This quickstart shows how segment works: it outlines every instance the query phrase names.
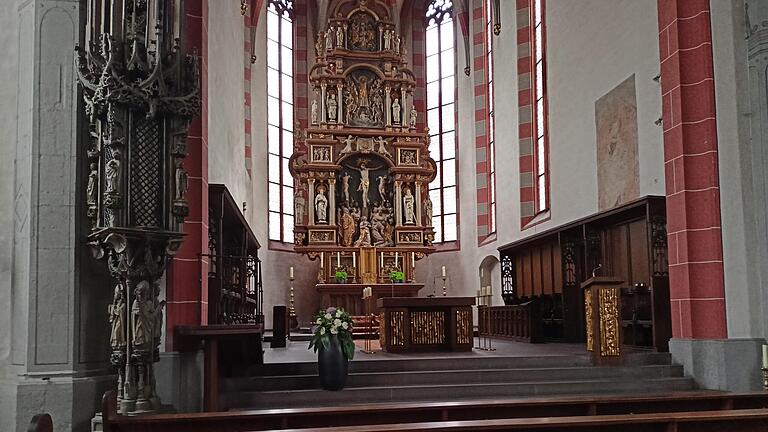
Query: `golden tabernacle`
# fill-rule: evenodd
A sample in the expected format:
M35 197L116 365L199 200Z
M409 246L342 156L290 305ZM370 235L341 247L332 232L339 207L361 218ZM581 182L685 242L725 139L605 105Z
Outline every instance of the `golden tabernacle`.
M384 351L395 353L435 351L471 351L473 342L473 316L471 307L476 303L473 297L433 297L429 298L411 297L388 297L378 299L377 304L381 313L379 318L381 347Z

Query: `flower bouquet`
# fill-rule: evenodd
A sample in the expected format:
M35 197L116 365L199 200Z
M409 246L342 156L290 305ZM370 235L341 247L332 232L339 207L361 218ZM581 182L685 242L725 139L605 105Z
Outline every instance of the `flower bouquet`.
M340 270L335 272L335 278L337 283L346 283L348 278L348 274L346 271Z
M390 274L390 280L394 283L400 283L404 282L404 273L401 271L391 271Z

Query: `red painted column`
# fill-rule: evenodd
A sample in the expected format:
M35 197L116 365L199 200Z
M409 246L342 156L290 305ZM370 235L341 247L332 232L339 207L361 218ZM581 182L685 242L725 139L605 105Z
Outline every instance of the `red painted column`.
M200 69L202 106L201 115L191 123L187 141L188 154L184 164L189 176L187 197L190 213L183 226L183 230L186 235L182 248L174 257L169 265L167 274L166 351L174 351L180 349L174 342L174 328L178 325L197 325L207 323L208 306L207 291L207 259L204 259L201 266L199 255L208 252L208 162L207 121L208 114L207 97L207 32L208 0L186 0L185 5L186 49L188 53L197 52L200 56Z
M717 138L715 95L710 10L710 0L658 0L659 40L660 46L664 152L666 185L671 309L674 338L710 339L727 337L726 325Z

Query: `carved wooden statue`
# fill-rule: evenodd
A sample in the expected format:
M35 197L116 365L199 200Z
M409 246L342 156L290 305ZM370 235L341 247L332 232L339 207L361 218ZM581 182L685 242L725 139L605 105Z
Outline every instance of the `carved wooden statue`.
M351 247L353 244L353 238L355 230L355 221L350 212L348 207L343 207L340 219L340 226L342 246Z
M405 220L405 224L415 224L415 199L411 192L410 188L405 188L405 194L403 198L403 204Z
M329 123L336 123L337 119L338 105L337 106L336 95L333 93L331 93L328 98L327 102L328 118Z
M122 286L119 283L115 288L113 302L108 308L109 320L111 325L110 342L110 346L114 349L126 346L125 324L126 318L126 306L123 294Z
M327 223L327 213L328 201L325 195L325 186L320 186L314 201L317 220L320 223Z
M399 98L395 98L393 102L392 103L392 115L393 123L396 124L400 124L401 122L401 107L400 103Z

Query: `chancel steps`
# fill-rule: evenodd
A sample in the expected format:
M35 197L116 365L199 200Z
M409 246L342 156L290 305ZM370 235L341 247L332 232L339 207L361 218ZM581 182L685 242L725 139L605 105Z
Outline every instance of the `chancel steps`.
M231 409L286 408L319 406L344 403L379 403L405 401L423 401L576 394L632 394L678 392L696 389L693 381L683 375L682 366L672 364L668 353L638 353L628 355L626 365L614 367L592 367L587 356L493 357L427 358L400 360L372 360L352 362L346 388L332 395L320 389L316 362L265 364L261 376L226 380L221 384L224 407Z

